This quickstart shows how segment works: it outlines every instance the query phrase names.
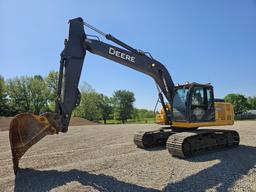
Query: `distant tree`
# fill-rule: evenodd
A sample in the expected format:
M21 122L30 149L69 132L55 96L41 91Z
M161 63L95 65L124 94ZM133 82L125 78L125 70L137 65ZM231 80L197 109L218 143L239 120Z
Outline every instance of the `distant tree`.
M155 117L155 113L153 111L145 109L141 109L135 108L133 109L132 118L137 121L144 120L147 118L153 118Z
M30 112L37 114L47 111L48 107L48 99L49 91L47 88L46 84L41 76L37 75L33 77L23 77L11 79L7 82L8 91L8 95L10 102L11 107L14 109L15 113Z
M33 113L38 114L48 111L48 103L50 99L49 97L50 93L49 89L48 89L47 85L44 80L41 76L35 75L29 83L29 88L31 99L32 109Z
M233 103L232 104L234 108L235 115L236 115L240 113L242 113L248 110L249 106L247 100L245 96L240 94L230 94L226 95L224 99L225 99L226 103L227 102Z
M81 117L92 121L99 120L101 115L100 116L100 111L98 107L98 105L100 101L100 94L96 93L98 92L90 91L85 91L87 92L81 91L81 100L80 105L76 108L74 112L74 116Z
M247 101L248 99L249 108L255 110L256 110L256 96L252 97L248 97L248 98Z
M6 116L10 115L10 111L8 110L10 110L8 106L7 93L7 91L4 79L0 74L0 116Z
M50 93L49 96L49 100L51 101L55 101L55 100L57 96L58 79L58 72L54 71L50 71L46 77L45 80L45 82L48 88Z
M112 100L113 98L114 110L115 119L123 121L121 122L124 123L128 120L127 119L131 117L133 109L133 102L135 101L134 94L135 93L125 90L118 90L116 91L115 91Z
M141 118L151 118L155 116L154 111L149 110L145 109L139 109L139 114Z
M8 90L8 94L10 98L10 103L11 107L16 113L27 112L32 112L31 102L30 98L31 98L29 87L29 84L32 79L28 77L19 77L21 78L16 78L8 80L7 84Z
M100 113L101 119L103 119L104 123L105 125L106 123L106 121L111 118L111 117L113 110L111 99L106 96L105 96L102 94L100 94L99 97L99 101L97 105L98 105L98 109Z
M136 121L140 121L141 117L139 113L139 109L135 108L132 110L132 119Z

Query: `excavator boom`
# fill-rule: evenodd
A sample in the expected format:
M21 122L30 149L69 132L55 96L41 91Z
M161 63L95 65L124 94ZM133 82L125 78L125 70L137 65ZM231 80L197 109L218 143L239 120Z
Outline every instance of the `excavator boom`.
M65 39L65 45L64 49L61 53L57 95L55 108L55 112L48 112L39 116L27 113L17 115L12 121L10 125L9 134L13 160L13 166L15 175L18 169L19 161L26 151L33 145L43 138L44 136L61 132L67 132L72 112L80 103L80 93L78 87L85 56L87 51L106 58L143 73L152 77L159 87L159 96L165 112L169 121L171 121L172 113L167 107L166 109L163 94L170 104L172 104L175 86L169 73L165 66L153 58L148 56L143 52L135 49L119 40L110 34L106 34L86 23L80 18L76 18L69 21L69 32L68 39ZM84 25L98 32L103 35L109 40L120 46L120 47L104 43L99 40L87 38L87 36L84 30Z

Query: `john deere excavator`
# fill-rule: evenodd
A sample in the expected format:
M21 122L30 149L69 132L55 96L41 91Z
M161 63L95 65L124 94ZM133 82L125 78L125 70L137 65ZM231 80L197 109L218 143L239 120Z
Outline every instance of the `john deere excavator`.
M235 147L239 144L239 135L235 130L197 129L199 127L223 125L232 125L234 121L232 105L221 100L215 101L214 96L213 87L209 84L188 83L175 86L170 75L165 66L155 59L148 53L133 48L109 34L106 34L83 21L82 18L76 18L69 21L69 35L65 42L65 47L61 54L59 73L58 86L55 112L48 112L38 116L33 114L28 113L18 114L11 122L9 131L10 143L12 152L13 168L16 175L19 165L19 161L26 151L45 136L62 132L67 132L72 112L80 103L80 93L78 89L79 81L84 59L87 51L106 58L150 76L155 80L159 94L159 100L162 105L162 109L157 118L157 123L168 125L162 128L155 130L137 132L134 136L134 143L141 148L147 148L165 145L170 153L175 156L182 157L187 157L199 153L214 149ZM84 30L84 26L88 27L118 45L118 47L102 42L98 37L87 35ZM164 96L167 101L164 100Z

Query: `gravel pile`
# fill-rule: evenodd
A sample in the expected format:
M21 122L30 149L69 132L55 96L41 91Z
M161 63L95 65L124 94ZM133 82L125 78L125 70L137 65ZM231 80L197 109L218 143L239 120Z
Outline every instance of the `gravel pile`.
M94 125L101 124L96 122L90 121L88 120L83 118L77 117L72 117L70 123L71 126L75 126L88 125ZM14 117L4 117L0 116L0 131L5 131L9 130L9 126L11 121L13 118Z

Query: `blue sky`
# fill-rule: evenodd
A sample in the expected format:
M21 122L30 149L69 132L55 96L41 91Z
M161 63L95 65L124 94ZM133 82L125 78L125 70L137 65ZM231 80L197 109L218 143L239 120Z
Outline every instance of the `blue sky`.
M58 0L54 1L46 0L42 1L28 0L21 1L1 0L0 5L0 74L7 79L17 76L32 75L39 74L45 77L50 70L59 70L59 55L63 48L63 40L67 37L68 29L67 21L72 18L81 17L87 22L105 32L110 33L133 47L149 52L167 67L175 83L181 83L186 81L204 83L211 82L215 89L215 97L223 97L229 93L241 93L247 96L256 96L256 1L252 0L186 0L164 0L160 1L146 0L110 0L106 1L94 0L89 1L85 0L76 1ZM109 96L117 89L126 89L134 92L136 97L135 106L143 108L153 109L157 98L157 93L155 85L152 79L140 73L95 55L87 53L80 82L86 81L97 91ZM92 30L86 29L87 34L95 34Z

